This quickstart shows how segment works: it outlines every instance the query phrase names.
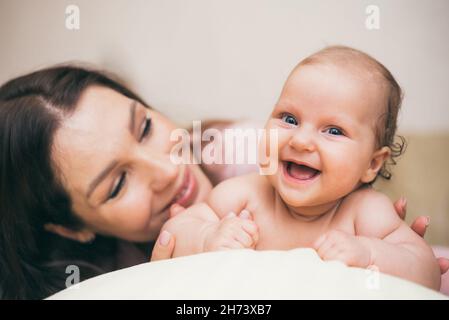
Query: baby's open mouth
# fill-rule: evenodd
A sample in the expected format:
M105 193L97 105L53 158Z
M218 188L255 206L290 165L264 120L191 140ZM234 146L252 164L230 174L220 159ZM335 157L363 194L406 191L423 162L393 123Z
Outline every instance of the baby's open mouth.
M299 164L292 162L288 161L284 162L284 163L287 174L291 177L295 179L304 181L306 180L310 180L318 176L321 172L321 171L303 164Z

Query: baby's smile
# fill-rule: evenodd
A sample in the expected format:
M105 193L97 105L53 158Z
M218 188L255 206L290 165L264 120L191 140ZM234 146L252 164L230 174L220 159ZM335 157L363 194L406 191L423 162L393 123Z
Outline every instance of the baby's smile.
M314 182L321 175L321 171L306 163L289 161L282 161L282 168L284 176L287 180L296 184L308 184Z

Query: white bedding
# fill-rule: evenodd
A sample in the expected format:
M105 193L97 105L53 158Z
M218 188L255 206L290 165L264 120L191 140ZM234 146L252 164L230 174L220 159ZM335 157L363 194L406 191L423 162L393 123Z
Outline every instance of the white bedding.
M76 288L71 287L52 296L48 299L444 299L448 298L439 293L401 279L367 270L347 267L339 262L323 262L312 249L296 249L289 251L266 251L238 250L215 252L151 263L147 263L96 277L78 284Z

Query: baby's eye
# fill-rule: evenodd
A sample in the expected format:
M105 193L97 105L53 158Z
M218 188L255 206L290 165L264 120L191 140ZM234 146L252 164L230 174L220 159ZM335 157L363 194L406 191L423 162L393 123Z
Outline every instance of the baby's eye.
M298 123L295 117L290 114L283 114L281 120L282 118L282 121L291 125L296 125L294 126L298 125Z
M332 127L328 129L327 132L332 135L343 135L343 131L341 129L333 127Z

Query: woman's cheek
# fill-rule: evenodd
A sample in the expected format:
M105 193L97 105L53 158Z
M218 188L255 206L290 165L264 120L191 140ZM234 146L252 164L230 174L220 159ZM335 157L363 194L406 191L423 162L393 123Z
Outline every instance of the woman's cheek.
M151 205L150 201L144 201L149 197L146 197L137 193L129 192L127 197L121 201L117 216L115 217L119 227L125 228L129 230L136 230L134 231L142 230L147 228L149 224L151 216Z

